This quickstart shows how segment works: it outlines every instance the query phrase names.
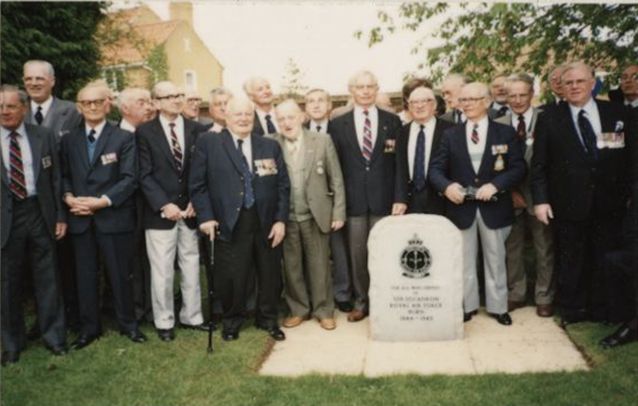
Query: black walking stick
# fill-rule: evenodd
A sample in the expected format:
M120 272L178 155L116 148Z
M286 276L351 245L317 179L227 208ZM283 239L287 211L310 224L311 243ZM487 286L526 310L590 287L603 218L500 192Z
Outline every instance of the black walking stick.
M213 332L214 328L213 313L214 291L213 281L214 259L214 254L216 231L216 227L213 227L209 236L209 241L210 259L209 266L206 266L206 272L208 288L209 314L208 346L207 350L208 354L213 352Z

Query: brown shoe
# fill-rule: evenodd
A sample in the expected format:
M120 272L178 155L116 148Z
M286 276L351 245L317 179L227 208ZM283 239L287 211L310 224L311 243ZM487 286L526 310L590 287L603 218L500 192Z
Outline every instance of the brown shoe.
M554 310L552 304L539 304L538 306L537 304L536 312L539 317L552 317L554 314Z
M292 328L300 325L304 320L304 318L299 316L292 316L283 320L282 325L283 327L288 328Z
M322 328L326 330L334 330L336 327L336 322L334 318L325 318L319 320L319 323Z
M348 314L347 319L350 322L357 322L363 320L367 315L364 311L354 309L356 310L354 310Z
M513 301L508 300L508 312L511 312L519 308L521 308L525 306L525 302Z

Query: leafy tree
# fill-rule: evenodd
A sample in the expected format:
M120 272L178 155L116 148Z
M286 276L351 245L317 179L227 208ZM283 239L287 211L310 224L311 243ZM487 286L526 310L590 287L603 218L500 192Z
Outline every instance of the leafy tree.
M282 91L282 97L299 98L305 94L308 89L308 87L303 84L304 74L303 72L296 62L291 58L289 58L286 65L286 72L282 79L283 80Z
M98 23L103 17L107 4L102 2L13 2L2 1L0 4L2 45L0 57L0 80L4 83L22 84L22 64L29 59L40 59L49 61L54 67L56 72L56 84L54 91L57 96L69 99L73 99L78 89L89 80L98 76L99 47L94 37Z
M600 71L617 75L628 63L635 63L638 52L638 4L558 4L544 5L517 3L473 4L419 3L405 2L399 6L397 16L383 11L378 12L379 25L369 30L365 36L360 30L354 34L359 38L366 37L370 46L383 41L385 37L401 29L419 32L427 32L411 51L416 54L425 52L425 60L418 68L428 68L435 80L450 72L464 72L479 80L487 80L497 72L525 71L546 76L553 66L570 60L583 59ZM426 48L425 38L437 43L434 47Z

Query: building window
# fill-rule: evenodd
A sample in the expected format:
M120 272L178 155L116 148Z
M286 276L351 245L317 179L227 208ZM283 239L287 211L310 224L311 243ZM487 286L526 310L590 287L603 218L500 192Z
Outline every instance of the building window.
M184 48L185 52L191 52L191 45L190 38L184 38Z
M194 71L190 70L186 70L185 73L185 87L189 89L197 89L197 81L196 74Z

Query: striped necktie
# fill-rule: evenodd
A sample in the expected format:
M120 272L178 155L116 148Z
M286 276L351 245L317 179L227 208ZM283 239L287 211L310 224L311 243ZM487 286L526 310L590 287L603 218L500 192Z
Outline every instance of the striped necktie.
M10 145L9 149L10 155L10 190L16 200L24 200L27 196L26 183L25 178L20 144L17 138L20 135L15 131L10 133Z
M471 140L474 144L478 144L479 140L478 129L478 124L474 124L471 134Z
M371 160L372 152L372 139L371 122L369 116L369 112L367 109L363 111L365 117L364 121L364 125L363 132L364 133L363 140L363 144L362 153L365 160L369 162Z
M180 173L182 169L183 155L181 147L179 143L178 138L175 132L175 123L169 123L171 140L172 146L172 150L175 161L176 167Z

